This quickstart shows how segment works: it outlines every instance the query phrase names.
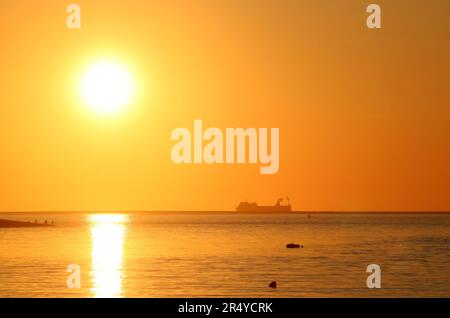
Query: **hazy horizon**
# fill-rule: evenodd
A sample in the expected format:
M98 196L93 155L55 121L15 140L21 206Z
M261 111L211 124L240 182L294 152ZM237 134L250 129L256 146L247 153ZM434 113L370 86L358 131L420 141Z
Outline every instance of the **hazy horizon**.
M50 211L10 211L0 211L0 214L29 213L66 213L105 214L111 213L116 214L139 213L225 213L248 214L269 214L280 215L293 214L336 213L344 213L363 214L367 213L380 214L394 214L398 213L411 214L443 214L450 213L450 211L434 211L430 210L424 211L409 211L405 210L393 211L354 211L350 210L346 211L337 211L330 210L326 211L304 210L293 210L289 212L252 212L250 211L240 212L233 209L228 210L98 210L100 211L92 210L76 210L56 211L58 210Z

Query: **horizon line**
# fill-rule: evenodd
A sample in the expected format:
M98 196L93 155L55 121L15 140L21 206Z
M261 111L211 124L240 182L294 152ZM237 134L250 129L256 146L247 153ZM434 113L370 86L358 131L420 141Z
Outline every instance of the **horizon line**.
M286 212L268 211L269 212L261 211L247 211L225 210L96 210L45 210L20 210L16 211L0 211L0 214L15 213L95 213L104 214L109 213L113 214L128 213L223 213L246 214L298 214L302 213L306 214L313 213L355 213L353 214L362 213L390 213L388 214L401 213L419 214L426 213L443 214L450 213L450 210L367 210L363 211L353 210L298 210Z

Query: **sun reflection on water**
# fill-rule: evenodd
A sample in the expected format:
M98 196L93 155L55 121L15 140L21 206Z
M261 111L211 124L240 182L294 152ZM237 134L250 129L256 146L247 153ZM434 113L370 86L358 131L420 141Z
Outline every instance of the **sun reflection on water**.
M91 256L92 260L91 270L90 274L92 283L91 291L94 297L102 298L123 297L122 283L124 275L123 264L123 255L124 243L126 232L126 224L128 221L128 216L124 215L102 214L88 215L88 220L90 227L92 250Z

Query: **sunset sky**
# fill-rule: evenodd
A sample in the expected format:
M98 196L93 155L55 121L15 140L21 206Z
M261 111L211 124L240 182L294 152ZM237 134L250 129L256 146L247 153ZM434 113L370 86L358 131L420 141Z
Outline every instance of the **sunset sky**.
M373 211L450 211L450 5L450 1L374 1L382 6L382 30L369 30L366 26L366 6L372 2L357 0L224 0L166 1L76 0L82 10L82 30L69 30L66 26L66 8L70 1L54 0L1 0L0 9L0 211L232 210L243 199L271 205L280 197L290 197L294 210ZM202 119L205 127L280 127L280 169L276 175L260 175L258 165L175 165L171 159L171 132L178 127L193 129L194 119ZM135 94L128 105L118 113L107 115L94 111L79 96L80 81L89 66L105 59L117 61L132 75L135 82Z

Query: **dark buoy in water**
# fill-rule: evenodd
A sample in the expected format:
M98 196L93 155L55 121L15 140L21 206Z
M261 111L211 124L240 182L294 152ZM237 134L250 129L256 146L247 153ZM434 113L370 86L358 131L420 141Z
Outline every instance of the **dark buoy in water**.
M292 243L288 244L287 243L286 248L303 248L303 245Z
M270 288L277 288L277 282L276 281L272 281L269 285Z

